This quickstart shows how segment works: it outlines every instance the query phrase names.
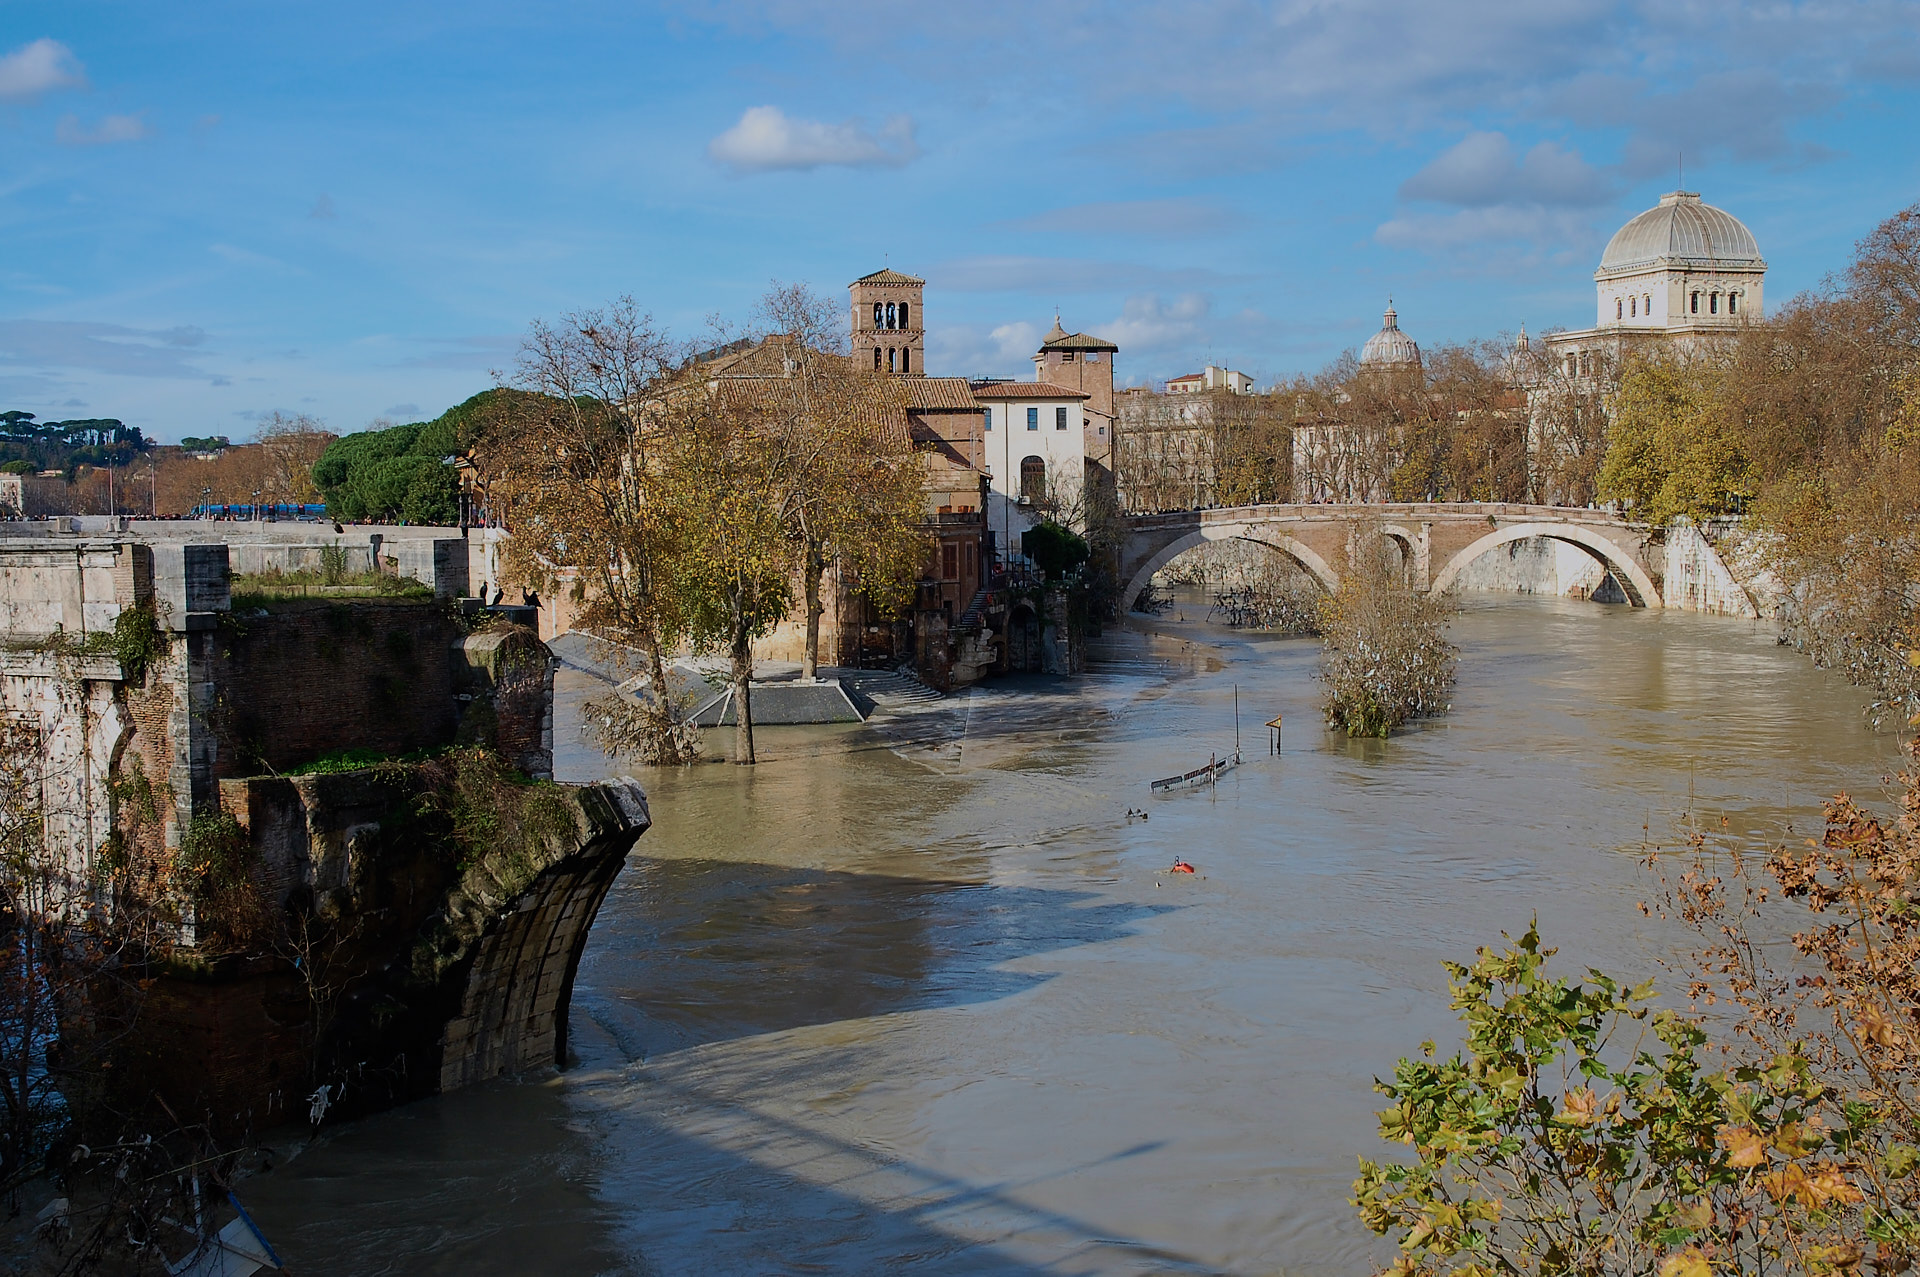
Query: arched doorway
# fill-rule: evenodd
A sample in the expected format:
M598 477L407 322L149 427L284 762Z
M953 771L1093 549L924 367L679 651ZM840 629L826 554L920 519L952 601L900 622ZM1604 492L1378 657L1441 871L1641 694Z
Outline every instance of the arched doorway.
M1030 604L1020 603L1015 606L1009 615L1007 641L1007 665L1010 672L1040 673L1042 669L1041 629L1037 613Z

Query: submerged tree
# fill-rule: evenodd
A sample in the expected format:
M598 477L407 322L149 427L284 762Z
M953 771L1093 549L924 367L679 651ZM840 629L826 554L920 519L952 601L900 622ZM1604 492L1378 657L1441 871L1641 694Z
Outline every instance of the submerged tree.
M1325 646L1321 675L1328 688L1322 707L1329 725L1354 736L1385 737L1411 719L1444 712L1454 678L1456 651L1444 636L1450 610L1443 598L1412 591L1385 535L1376 532L1360 534L1337 590L1320 605L1319 629Z
M798 491L794 481L800 440L777 427L763 397L724 381L712 385L691 379L646 409L658 426L652 485L653 511L674 551L661 562L660 588L684 623L697 651L716 651L727 656L735 717L734 763L755 763L751 691L754 669L753 641L766 634L789 613L799 548L790 533Z

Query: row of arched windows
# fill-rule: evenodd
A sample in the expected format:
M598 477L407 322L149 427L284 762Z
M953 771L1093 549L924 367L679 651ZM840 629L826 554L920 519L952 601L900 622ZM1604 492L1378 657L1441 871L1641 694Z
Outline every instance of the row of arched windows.
M1716 315L1722 313L1721 304L1724 297L1726 315L1738 314L1739 293L1735 291L1722 292L1712 291L1706 293L1697 290L1690 292L1688 308L1690 314L1702 314L1702 302L1705 298L1706 313ZM1642 295L1628 298L1616 298L1616 321L1645 316L1650 318L1652 314L1651 295Z
M1625 318L1652 317L1651 295L1642 295L1623 299L1616 299L1616 321Z
M875 372L881 371L907 373L911 371L911 348L885 348L883 365L883 352L880 346L873 347L874 367Z
M873 326L875 330L905 330L910 328L910 303L884 303L875 302L873 306Z

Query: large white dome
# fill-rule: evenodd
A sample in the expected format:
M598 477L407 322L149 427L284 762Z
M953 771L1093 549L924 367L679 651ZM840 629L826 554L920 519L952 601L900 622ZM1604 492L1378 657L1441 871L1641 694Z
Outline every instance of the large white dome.
M1417 366L1420 362L1420 354L1416 343L1397 327L1397 314L1390 303L1383 316L1383 327L1365 343L1360 356L1362 366Z
M1692 267L1762 269L1766 267L1751 231L1735 217L1721 209L1703 203L1697 192L1676 191L1663 196L1657 206L1634 217L1613 236L1603 255L1598 273L1606 275L1630 272L1666 263Z

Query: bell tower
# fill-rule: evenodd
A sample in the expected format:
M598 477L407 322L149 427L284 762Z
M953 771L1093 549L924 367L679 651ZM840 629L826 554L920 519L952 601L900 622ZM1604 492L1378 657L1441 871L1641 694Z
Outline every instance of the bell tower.
M860 278L849 285L852 311L851 354L862 366L898 375L925 376L924 317L921 303L925 280L885 268Z

